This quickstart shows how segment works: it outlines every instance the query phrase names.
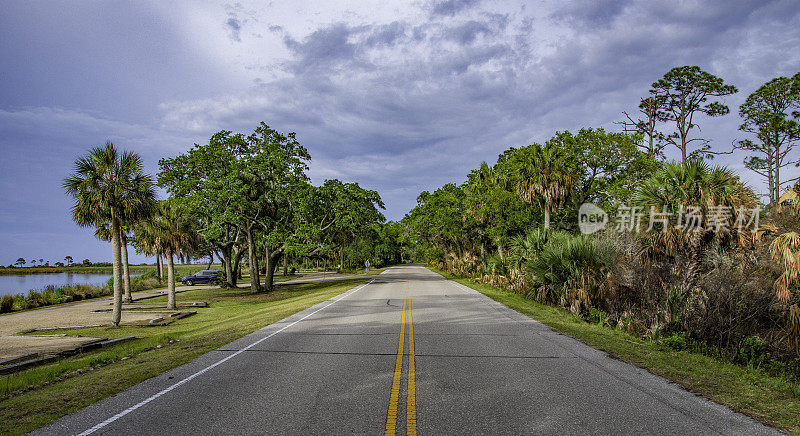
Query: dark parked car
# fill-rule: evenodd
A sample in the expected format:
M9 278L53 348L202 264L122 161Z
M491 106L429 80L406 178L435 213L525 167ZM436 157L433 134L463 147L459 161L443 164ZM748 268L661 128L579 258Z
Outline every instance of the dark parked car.
M186 276L181 279L181 283L191 286L195 284L205 284L213 282L217 280L221 275L221 271L215 270L202 270L204 271L199 271L189 276Z

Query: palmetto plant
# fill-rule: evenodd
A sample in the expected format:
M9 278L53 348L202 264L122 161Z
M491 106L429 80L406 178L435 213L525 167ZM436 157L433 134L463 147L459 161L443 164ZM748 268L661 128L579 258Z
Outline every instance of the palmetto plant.
M542 206L544 213L544 228L549 228L552 208L563 203L573 191L573 187L576 181L574 163L570 161L567 151L560 147L554 142L549 142L544 145L538 144L533 144L518 150L512 158L518 171L516 178L516 190L522 200L530 204L537 202Z
M112 316L112 326L119 326L121 317L122 295L121 254L121 230L124 223L130 221L135 217L147 216L155 203L154 180L144 172L141 158L133 152L120 152L109 140L104 146L92 148L88 154L75 160L74 173L65 179L63 185L68 195L72 196L75 201L72 210L73 220L82 227L96 227L104 223L110 223L112 250L114 301Z
M613 247L606 241L583 235L575 236L560 232L554 232L549 238L540 253L525 264L534 284L540 286L539 298L563 305L571 305L576 301L585 308L597 303L602 297L603 290L607 287L608 272L614 258Z
M758 235L750 229L745 229L751 233L738 232L735 225L736 214L744 209L750 210L758 204L753 191L740 182L739 177L725 167L711 167L701 160L697 159L685 163L667 163L662 171L645 181L637 193L635 201L645 212L658 213L663 220L661 228L656 226L647 235L647 245L643 253L647 258L660 254L674 256L680 252L687 252L691 261L683 282L691 288L697 278L704 251L714 241L724 244L742 244ZM677 221L682 212L694 208L701 221L690 226Z
M793 294L800 282L800 235L795 231L789 231L775 238L770 245L770 253L772 257L784 270L774 283L773 288L781 304L786 305L792 300ZM788 335L790 346L800 353L800 305L794 304L788 308ZM800 216L800 181L794 187L788 190L780 199L789 198L790 204L782 202L781 206L788 206L788 212L795 216Z
M516 236L511 239L510 248L510 254L509 259L512 267L520 269L529 261L535 259L544 248L548 240L553 233L550 229L535 228L524 236Z

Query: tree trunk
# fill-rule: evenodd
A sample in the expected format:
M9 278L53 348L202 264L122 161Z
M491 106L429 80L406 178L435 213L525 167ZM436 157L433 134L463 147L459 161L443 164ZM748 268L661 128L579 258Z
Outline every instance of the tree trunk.
M284 254L283 257L283 276L288 276L288 256Z
M504 250L502 245L498 240L497 244L499 256L500 256L502 262L505 263L505 257Z
M168 274L168 295L167 310L176 310L175 282L173 253L172 250L168 250L167 255L168 266L167 270Z
M267 257L267 259L265 285L267 291L270 292L274 290L274 273L278 263L278 258L279 254L271 253Z
M549 229L550 225L550 204L546 202L544 209L544 229Z
M157 269L159 280L159 281L163 281L164 280L163 271L163 267L162 256L160 252L157 252L156 256L157 258Z
M775 167L774 194L774 201L776 205L781 195L780 169L780 165L779 154L779 149L775 149L775 159L773 159Z
M256 293L260 292L260 285L258 265L257 255L255 251L255 246L252 233L251 231L248 231L246 235L247 238L248 250L249 267L251 282L250 287L251 289L251 293Z
M339 269L342 270L344 269L344 245L343 243L340 247L340 264Z
M113 216L112 210L112 247L113 283L113 298L112 321L112 327L119 327L121 321L122 299L121 256L120 225L117 218Z
M233 278L232 282L234 287L238 287L238 282L241 278L241 262L243 255L238 249L234 251L232 268Z
M221 262L222 261L224 272L225 274L226 286L231 288L236 286L232 255L230 246L225 246L220 249L222 256Z
M209 271L213 263L214 254L213 251L211 252L209 252L209 262L206 269Z
M123 232L121 235L121 240L122 246L121 251L122 263L124 279L123 283L124 285L124 295L123 300L127 303L132 303L131 280L129 266L127 244L127 238Z

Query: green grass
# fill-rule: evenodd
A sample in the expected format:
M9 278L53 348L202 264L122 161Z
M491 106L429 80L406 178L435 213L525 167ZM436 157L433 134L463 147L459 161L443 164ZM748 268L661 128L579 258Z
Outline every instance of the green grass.
M163 327L136 327L79 329L59 332L74 335L106 337L137 336L138 340L64 359L47 365L0 377L0 435L23 434L165 371L185 363L201 355L265 326L339 294L363 282L363 278L345 281L296 285L272 293L249 294L249 290L197 289L178 294L179 301L208 301L210 307L194 309L197 314ZM147 301L154 302L166 301L164 296Z
M446 272L431 268L444 276L474 289L514 310L522 313L617 358L634 364L673 381L691 391L757 419L762 422L785 430L795 435L800 435L800 383L787 377L772 376L759 369L740 366L727 361L687 351L675 351L656 341L643 340L617 329L597 324L591 324L561 309L540 304L521 295L469 280L457 278Z

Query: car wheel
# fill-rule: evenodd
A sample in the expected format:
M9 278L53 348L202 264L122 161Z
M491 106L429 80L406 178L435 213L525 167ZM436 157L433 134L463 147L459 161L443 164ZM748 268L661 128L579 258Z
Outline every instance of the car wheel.
M191 280L187 280L186 283L189 286L193 286L194 282Z

